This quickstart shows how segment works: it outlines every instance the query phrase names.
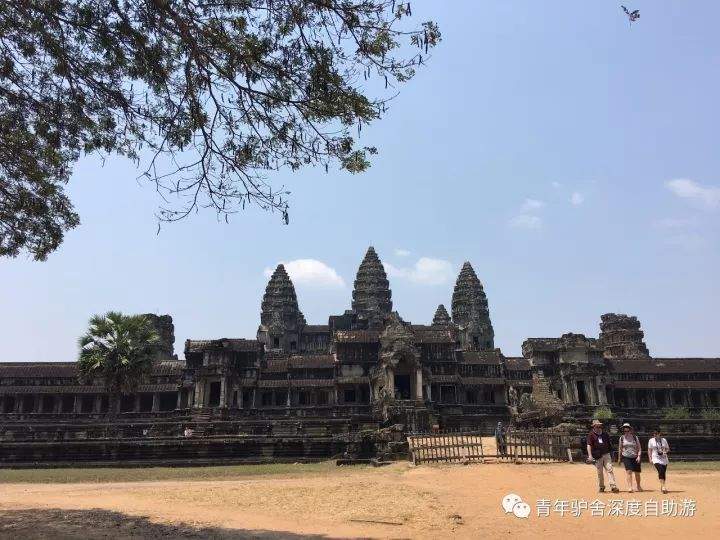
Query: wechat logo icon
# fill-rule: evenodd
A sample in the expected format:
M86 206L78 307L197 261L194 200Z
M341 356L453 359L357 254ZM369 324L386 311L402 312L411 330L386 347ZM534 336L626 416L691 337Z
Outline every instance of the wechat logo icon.
M506 513L511 513L518 518L528 518L531 512L531 508L529 504L525 503L519 495L511 493L502 498L501 504L502 507Z

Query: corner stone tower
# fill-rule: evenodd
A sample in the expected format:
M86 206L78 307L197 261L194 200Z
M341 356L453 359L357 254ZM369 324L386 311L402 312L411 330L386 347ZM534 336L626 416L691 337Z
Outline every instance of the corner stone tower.
M447 326L451 324L451 319L444 305L440 304L437 309L433 318L432 323L433 326Z
M261 322L257 336L258 340L264 343L267 349L291 352L298 349L300 333L305 325L305 319L299 308L295 289L283 265L279 264L273 273L268 283L261 305Z
M470 263L465 262L457 279L452 298L452 321L459 326L461 345L464 350L486 350L494 348L494 331L491 323L487 299L481 283Z
M649 358L649 352L644 340L644 333L641 329L640 321L636 317L623 314L608 313L601 316L599 343L603 350L603 357L608 358Z
M391 291L385 270L373 247L369 247L359 268L354 283L354 289L352 295L352 310L356 312L359 319L368 321L368 327L375 327L381 325L383 320L391 313L392 309Z

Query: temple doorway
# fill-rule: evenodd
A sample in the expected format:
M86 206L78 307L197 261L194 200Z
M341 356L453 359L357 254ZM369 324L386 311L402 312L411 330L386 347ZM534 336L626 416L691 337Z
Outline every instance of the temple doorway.
M583 405L587 404L587 395L584 381L577 381L576 386L577 388L578 402Z
M412 391L411 378L409 374L396 374L394 378L395 384L395 395L396 399L401 399L405 400L412 399Z
M212 407L216 407L220 405L221 384L219 381L209 382L209 387L208 406Z

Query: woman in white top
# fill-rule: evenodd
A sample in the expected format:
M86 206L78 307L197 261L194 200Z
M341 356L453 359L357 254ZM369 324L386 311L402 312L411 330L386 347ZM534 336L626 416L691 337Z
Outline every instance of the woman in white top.
M668 463L668 454L670 450L666 439L662 437L660 428L656 428L653 433L655 435L648 441L648 458L654 465L658 472L658 476L661 484L662 493L667 493L666 485L666 471Z

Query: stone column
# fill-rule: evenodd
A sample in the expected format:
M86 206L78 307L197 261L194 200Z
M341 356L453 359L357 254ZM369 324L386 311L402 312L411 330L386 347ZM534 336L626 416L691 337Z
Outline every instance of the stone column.
M153 394L152 408L152 412L158 412L160 408L159 395L158 391Z
M195 386L194 395L195 399L194 400L195 408L202 408L204 405L203 400L204 402L204 389L205 381L198 381Z
M182 388L177 391L176 409L180 409L182 404L182 394L184 390L183 388Z
M388 390L389 392L389 396L393 398L395 397L394 376L394 371L391 369L387 369L387 379L389 388Z
M245 388L242 387L238 388L238 407L239 409L243 409L243 405L244 389Z
M74 399L73 412L78 414L81 410L81 396L80 394L76 394L74 395Z
M219 405L222 409L227 406L226 400L227 398L227 377L222 375L220 383L221 381L220 399Z
M102 404L102 396L103 395L99 394L95 396L93 411L94 413L98 414L101 412Z
M22 401L21 396L23 395L18 394L14 395L15 400L14 403L14 412L17 413L21 413L22 411Z
M416 368L415 399L422 401L423 397L422 392L422 386L423 382L422 373L422 368Z
M135 395L133 411L135 412L139 412L141 407L141 398L140 393L136 393Z

